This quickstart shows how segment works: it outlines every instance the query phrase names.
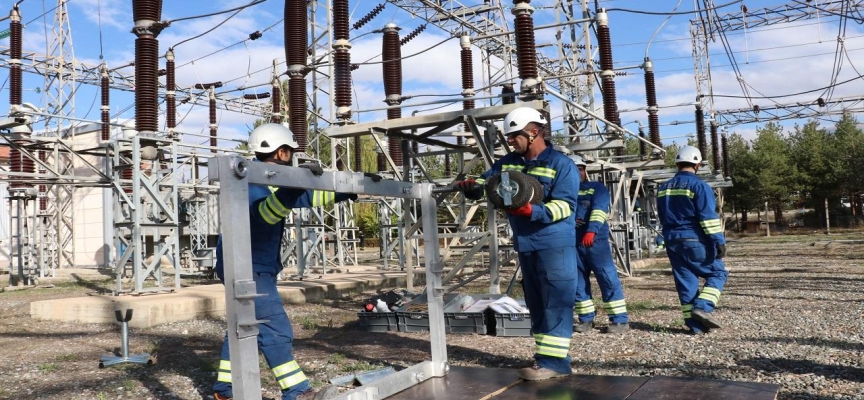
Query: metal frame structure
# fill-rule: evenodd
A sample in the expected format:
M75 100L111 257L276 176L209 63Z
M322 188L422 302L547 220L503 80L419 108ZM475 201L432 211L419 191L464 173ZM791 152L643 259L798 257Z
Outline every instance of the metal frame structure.
M211 179L220 181L219 207L223 225L233 227L222 232L225 262L225 286L229 347L232 364L233 395L239 400L260 399L260 376L257 343L258 325L261 321L255 320L254 299L260 295L256 293L251 268L251 252L248 243L250 225L248 207L248 191L251 184L331 191L420 200L423 213L424 240L428 243L437 243L437 203L432 195L432 184L417 184L388 180L376 182L360 173L344 172L326 172L320 177L314 176L304 169L260 163L252 163L240 157L220 156L210 159L209 168ZM339 396L345 399L366 399L370 395L384 398L431 378L444 376L448 370L443 311L443 291L441 285L441 275L443 268L437 246L425 246L425 258L430 327L431 359L381 379L370 385Z
M720 16L713 10L706 11L707 19L690 20L690 32L693 52L697 100L708 113L708 118L714 120L724 126L730 126L770 120L780 120L815 117L826 115L839 114L846 110L858 111L864 109L861 104L861 98L829 99L825 101L825 105L819 106L815 102L782 104L775 102L770 106L755 107L751 99L747 98L749 108L724 110L716 110L711 80L708 44L716 40L718 35L728 32L789 23L817 18L821 15L838 15L845 10L864 9L864 0L828 0L814 3L797 1L783 5L754 10L741 9L741 11ZM760 110L765 112L760 116Z

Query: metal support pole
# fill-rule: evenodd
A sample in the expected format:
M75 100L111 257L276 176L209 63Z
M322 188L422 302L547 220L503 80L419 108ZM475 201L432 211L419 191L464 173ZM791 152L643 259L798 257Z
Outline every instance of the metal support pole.
M226 302L227 332L231 365L231 373L234 398L240 400L261 399L261 393L257 338L259 330L255 314L254 299L257 295L252 274L251 250L248 240L250 236L250 221L248 201L249 183L246 177L247 161L240 158L216 157L210 159L208 170L216 173L214 178L220 180L219 204L224 263L224 277Z

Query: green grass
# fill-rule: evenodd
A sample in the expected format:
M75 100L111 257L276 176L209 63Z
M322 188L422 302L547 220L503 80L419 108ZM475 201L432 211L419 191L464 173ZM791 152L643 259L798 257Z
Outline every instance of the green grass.
M59 370L60 369L58 365L54 363L44 363L46 364L41 364L37 367L39 371L47 373L55 372Z
M134 390L135 390L136 386L137 386L135 380L127 378L122 381L122 386L125 392L130 392Z
M655 310L663 308L663 305L660 304L653 301L631 301L633 300L627 302L627 308L628 312L633 311L642 311Z
M338 371L344 373L354 373L362 371L374 370L382 367L380 365L372 364L365 361L356 361L346 358L346 356L340 353L333 353L328 358L328 363L336 365Z
M66 355L61 355L56 357L56 361L61 362L73 362L80 361L81 359L80 355L76 354L64 354Z

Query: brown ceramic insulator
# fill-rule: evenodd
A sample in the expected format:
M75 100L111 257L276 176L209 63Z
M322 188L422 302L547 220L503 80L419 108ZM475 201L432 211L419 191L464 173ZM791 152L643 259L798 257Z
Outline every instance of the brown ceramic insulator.
M451 159L450 154L446 154L444 160L444 173L445 177L449 177L452 176Z
M354 172L362 172L362 141L360 136L353 138Z
M648 120L649 124L649 132L650 142L658 146L662 147L662 144L660 136L659 121L659 117L656 111L652 112L649 112Z
M502 104L514 104L516 99L515 96L515 92L514 85L509 83L502 85L502 92L501 90L502 98Z
M474 85L473 72L473 65L472 52L470 48L463 48L460 55L461 60L462 87L464 90L473 89ZM465 100L463 103L463 110L475 109L475 100Z
M731 178L728 166L729 164L728 160L729 160L727 141L727 137L724 133L721 140L722 142L722 152L723 158L722 162L723 172L724 177Z
M110 139L110 111L106 108L101 109L101 121L102 123L100 131L100 136L102 141L106 141ZM110 104L110 83L107 74L101 77L100 85L101 93L101 105L107 108Z
M515 31L517 50L519 76L521 79L534 78L538 77L538 67L535 43L533 17L528 12L515 15Z
M307 5L307 1L287 0L284 7L284 39L287 63L288 66L297 65L307 65L308 28Z
M715 171L719 172L721 168L721 155L719 149L719 140L718 127L717 123L713 122L710 125L711 140L712 152L712 160L713 166Z
M272 99L271 103L272 107L271 122L276 123L282 123L283 119L282 112L281 83L280 85L273 85L272 90Z
M349 0L332 0L333 25L334 39L338 40L342 39L346 40L349 39L349 27L350 13Z
M211 96L209 100L210 136L209 142L211 149L212 154L217 152L216 148L218 144L217 137L217 130L216 125L217 121L216 104L215 96Z
M158 128L158 92L157 81L158 59L158 40L148 36L141 36L135 40L136 59L135 64L135 102L136 131L141 132L156 132Z
M351 98L351 80L350 57L350 52L346 49L336 49L334 55L335 96L335 105L338 107L350 107L352 103Z
M23 93L21 64L10 64L10 105L18 105L22 104ZM20 21L13 20L10 24L10 53L11 59L20 61L22 57L22 26Z
M271 97L270 93L266 93L245 94L243 96L244 99L249 100L253 100L270 98Z
M35 173L35 163L21 151L14 147L10 147L10 170L14 172ZM30 185L19 181L27 178L22 177L10 177L10 188L29 187L33 187ZM25 146L30 144L30 140L20 140L13 140L19 146Z
M133 21L146 20L157 21L161 20L162 2L161 0L132 0L133 14Z
M381 3L372 10L366 15L358 20L358 21L353 24L353 29L357 30L369 22L382 11L385 7L385 3Z
M131 168L127 168L122 170L120 174L122 179L127 180L132 180L133 178L133 172ZM122 186L124 187L124 191L127 193L132 193L133 189L130 187L130 184L124 183Z
M697 105L695 110L696 128L698 148L704 159L707 155L707 146L705 126L704 119L704 113L702 109L701 105Z
M39 210L43 212L47 210L48 206L48 197L47 199L48 186L39 184L38 189L39 194L40 192L39 201ZM48 157L48 153L43 150L39 150L38 155L39 159L44 163L46 162ZM39 172L44 172L41 167Z
M387 171L387 164L385 155L382 153L377 153L377 170L378 172L382 172Z
M174 60L168 60L166 63L166 90L170 92L167 97L166 106L166 124L169 129L174 129L176 126L176 95L173 93L176 89L176 65Z
M607 25L601 25L597 27L597 37L600 56L600 65L602 70L612 70L613 68L612 48L611 41L611 36L609 28Z
M393 161L395 165L399 166L403 165L403 156L401 146L402 139L395 137L388 137L388 153ZM401 109L387 109L387 119L390 120L394 119L398 119L402 117Z
M293 76L289 78L289 96L290 130L294 133L295 138L299 145L298 151L305 151L307 143L307 125L306 114L307 110L306 97L306 83L304 78L299 76Z
M383 68L383 75L386 95L402 94L402 83L401 50L398 31L394 30L388 30L384 32L382 52Z
M657 146L661 146L660 139L659 117L656 109L657 105L655 75L653 71L645 71L645 78L646 101L649 108L649 129L650 141Z
M419 26L414 30L407 35L400 39L400 45L404 45L406 44L415 38L421 33L425 30L426 26L425 24Z
M602 83L604 107L604 118L620 126L620 119L618 114L616 88L614 80L614 76L604 74L602 77ZM613 67L611 36L608 26L604 25L597 26L597 35L600 58L601 69L604 71L611 71Z
M619 126L620 126L620 120L618 116L616 89L615 83L613 77L609 76L602 76L602 84L604 104L604 118L609 121Z

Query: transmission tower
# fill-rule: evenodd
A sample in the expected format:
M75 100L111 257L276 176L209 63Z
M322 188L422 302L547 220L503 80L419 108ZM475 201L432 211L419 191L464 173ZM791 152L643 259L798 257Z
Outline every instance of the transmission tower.
M75 58L72 46L71 29L68 16L67 0L57 0L47 52L47 68L44 75L44 92L47 98L46 116L44 120L44 136L52 138L56 144L65 139L74 139L74 130L64 125L68 120L64 117L75 116L75 98L74 94L77 77L75 68L69 68ZM74 199L74 185L40 185L46 190L38 195L48 197L40 203L40 219L44 228L43 247L46 253L44 263L51 272L56 267L75 266L74 215L73 209ZM44 153L40 155L43 160L50 159L56 171L63 175L74 175L73 157L68 151L63 151L57 145L46 158Z

